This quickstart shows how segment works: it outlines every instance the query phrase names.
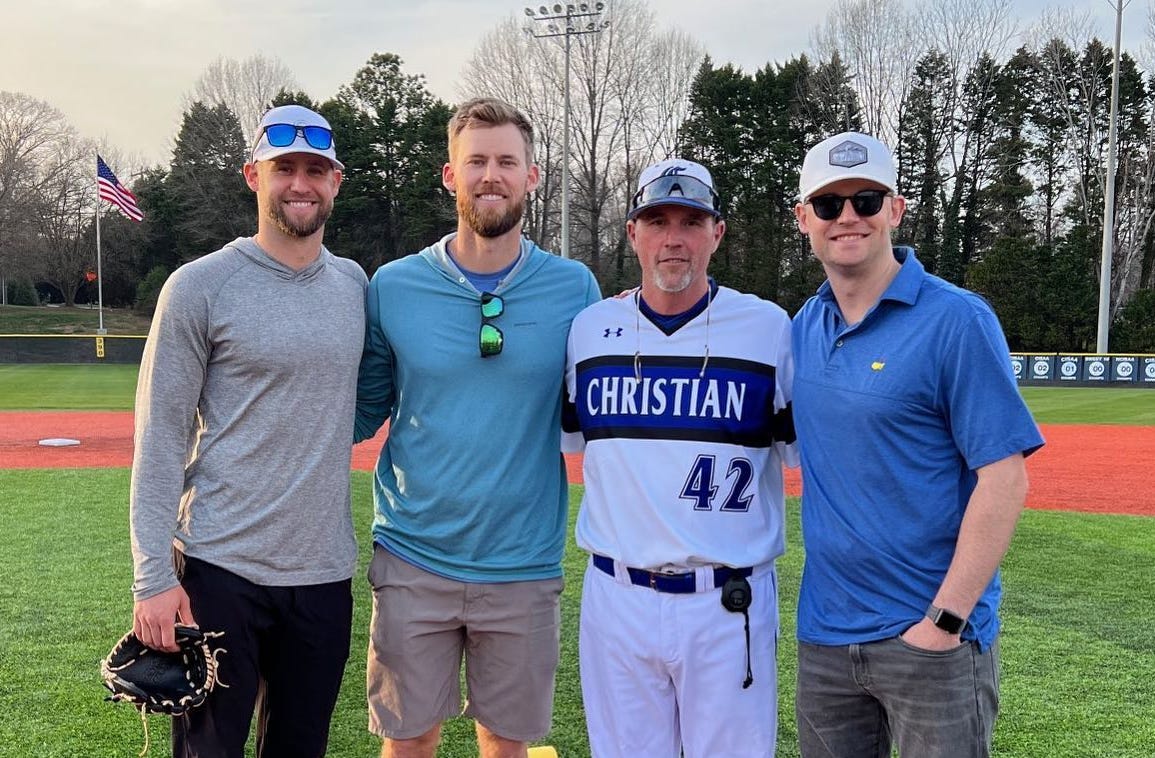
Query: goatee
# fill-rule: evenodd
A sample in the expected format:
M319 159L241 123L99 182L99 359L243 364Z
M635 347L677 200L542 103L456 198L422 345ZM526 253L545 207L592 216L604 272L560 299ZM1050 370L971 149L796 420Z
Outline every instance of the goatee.
M695 273L692 268L688 268L678 277L672 277L668 278L665 274L659 271L655 271L654 281L655 285L662 291L671 294L675 294L683 291L688 288L694 279Z

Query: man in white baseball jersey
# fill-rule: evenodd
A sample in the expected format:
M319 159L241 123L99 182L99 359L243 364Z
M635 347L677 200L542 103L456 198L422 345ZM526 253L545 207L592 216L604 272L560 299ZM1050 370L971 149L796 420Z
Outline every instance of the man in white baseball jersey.
M776 737L776 640L778 632L777 587L773 561L784 551L782 463L797 464L790 410L791 363L789 318L778 305L717 285L707 275L707 266L726 230L709 171L690 160L661 161L643 171L628 214L627 235L642 267L642 285L627 297L604 300L585 309L573 322L568 345L566 381L575 412L566 431L580 430L585 446L584 473L586 488L577 524L577 542L592 555L584 580L580 630L581 680L592 754L596 757L658 758L773 755Z

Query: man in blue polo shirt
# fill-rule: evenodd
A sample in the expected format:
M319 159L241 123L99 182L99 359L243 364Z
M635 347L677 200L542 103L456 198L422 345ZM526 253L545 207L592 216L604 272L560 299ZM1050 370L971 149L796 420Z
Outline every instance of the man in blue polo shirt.
M889 757L894 743L902 756L988 756L998 703L999 567L1025 501L1027 482L1024 459L1044 443L1015 386L1004 336L993 312L982 298L925 272L911 248L891 247L891 230L899 225L905 208L890 150L871 136L850 132L826 139L807 152L801 174L797 221L829 278L793 319L795 358L794 417L800 447L804 488L802 516L806 556L798 610L799 661L796 707L802 756Z

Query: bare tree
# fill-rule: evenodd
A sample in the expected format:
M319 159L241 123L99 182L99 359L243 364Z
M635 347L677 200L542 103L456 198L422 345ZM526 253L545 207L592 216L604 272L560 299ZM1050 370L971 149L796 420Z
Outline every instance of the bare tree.
M6 293L5 278L31 273L29 267L36 256L32 253L31 244L36 237L36 210L41 193L53 177L54 159L60 148L75 139L75 132L59 111L47 103L21 93L0 91L0 294L0 303Z
M1079 178L1091 175L1090 162L1100 163L1101 155L1090 155L1089 146L1102 142L1105 135L1096 135L1095 123L1086 116L1094 110L1099 88L1098 83L1110 72L1099 69L1080 71L1078 52L1094 35L1094 24L1088 12L1076 13L1070 10L1048 9L1026 35L1037 51L1042 76L1051 102L1067 123L1064 150L1075 172L1070 183L1078 199L1078 207L1082 209L1084 223L1094 223L1094 213L1090 208L1088 186Z
M38 279L53 285L62 293L66 305L74 305L77 292L84 283L86 272L95 267L94 239L87 233L94 221L95 183L95 143L88 141L59 142L45 165L48 178L41 187L33 207L37 231L35 273Z
M535 160L542 168L542 181L528 210L526 233L548 249L557 249L560 208L561 151L563 122L563 100L561 59L555 46L545 44L525 33L521 19L510 17L485 35L461 72L458 94L464 100L479 96L498 97L517 106L529 119L535 131Z
M1102 222L1101 200L1106 194L1106 172L1112 52L1095 38L1093 21L1089 14L1066 11L1045 12L1029 35L1039 48L1040 71L1055 109L1067 123L1063 148L1070 174L1068 179L1070 207L1083 225L1095 229ZM1142 114L1148 127L1128 142L1128 130L1121 128L1117 154L1118 168L1114 190L1116 196L1111 291L1112 317L1143 284L1144 259L1152 254L1148 243L1155 220L1155 133L1149 125L1155 122L1155 102L1148 91ZM1149 51L1155 48L1155 24L1149 18L1145 48ZM1123 53L1121 72L1134 68L1133 60ZM1121 102L1120 127L1127 124L1126 97Z
M859 100L863 129L889 144L895 144L899 138L902 107L906 103L914 68L921 55L929 48L926 31L918 27L915 15L902 4L887 0L839 0L828 14L824 25L816 29L812 35L812 47L819 60L828 61L839 58L846 67ZM841 96L840 92L824 93L832 100Z
M631 184L643 165L656 157L665 157L675 150L677 130L685 116L690 85L704 51L685 33L657 31L652 10L641 0L609 0L605 16L611 25L598 33L571 36L571 165L572 255L587 262L600 277L607 272L606 257L618 260L622 248L622 219ZM503 97L525 111L538 131L538 159L546 174L530 219L530 228L545 245L558 239L564 78L564 37L539 39L526 35L523 19L510 19L485 36L462 73L461 95L489 94Z
M247 144L251 144L255 136L254 130L261 116L278 93L283 90L290 91L299 90L300 86L288 66L275 57L271 58L258 54L242 60L220 57L211 63L201 75L185 98L184 106L187 111L194 102L201 102L211 106L223 104L238 118Z

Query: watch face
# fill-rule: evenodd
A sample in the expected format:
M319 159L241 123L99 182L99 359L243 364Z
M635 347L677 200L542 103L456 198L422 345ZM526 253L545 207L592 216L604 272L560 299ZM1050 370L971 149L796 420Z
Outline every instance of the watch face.
M951 634L959 634L965 626L966 620L947 610L938 608L932 605L928 611L927 615L937 627Z

